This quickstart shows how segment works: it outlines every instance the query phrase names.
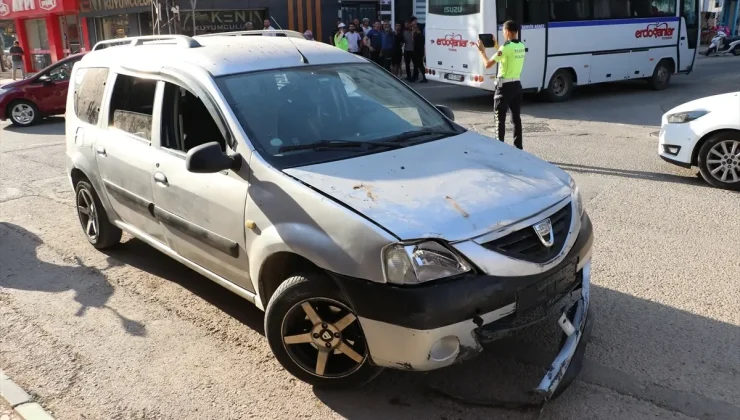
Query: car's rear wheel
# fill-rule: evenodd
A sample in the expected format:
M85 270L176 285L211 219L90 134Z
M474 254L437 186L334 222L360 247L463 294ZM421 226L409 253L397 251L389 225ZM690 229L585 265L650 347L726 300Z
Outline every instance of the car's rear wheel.
M702 146L698 154L698 167L703 178L711 185L718 188L740 191L740 132L736 131L718 133L709 138Z
M82 180L77 183L76 190L76 204L78 216L85 235L87 239L95 248L100 249L108 248L120 242L122 235L121 229L110 223L105 209L101 203L97 194L91 184L87 180Z
M314 386L326 388L349 388L363 385L375 378L382 370L370 364L369 350L360 324L352 309L333 282L322 274L295 275L282 283L271 298L266 310L265 331L269 344L275 356L285 369L299 379Z
M24 100L17 100L10 104L9 108L9 116L12 124L23 127L32 125L40 119L39 113L37 107L32 102Z

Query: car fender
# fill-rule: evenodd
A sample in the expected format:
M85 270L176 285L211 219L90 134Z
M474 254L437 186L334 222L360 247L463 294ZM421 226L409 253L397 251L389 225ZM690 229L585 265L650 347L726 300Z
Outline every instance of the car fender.
M76 148L67 154L69 160L68 165L68 174L70 178L74 169L80 170L90 182L98 196L108 216L110 221L119 220L118 216L111 204L101 178L97 176L98 170L96 162L90 162L88 158ZM73 190L76 185L72 185Z

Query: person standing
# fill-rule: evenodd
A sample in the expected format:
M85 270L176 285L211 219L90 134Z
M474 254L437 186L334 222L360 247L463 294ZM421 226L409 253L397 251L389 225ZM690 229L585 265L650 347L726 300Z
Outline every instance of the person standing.
M373 62L383 65L380 61L380 52L382 48L382 37L380 32L381 28L380 22L375 21L373 25L373 28L366 32L365 33L364 44L368 47L370 58Z
M425 50L425 38L418 24L414 23L413 26L413 49L412 58L414 66L414 78L410 81L415 82L418 80L418 74L422 75L420 83L427 83L428 81L425 76L424 58Z
M26 76L24 68L23 61L24 50L20 46L18 41L15 41L13 45L9 50L10 54L12 58L12 79L16 81L16 70L20 70L22 78L25 80Z
M402 24L396 22L395 27L395 39L392 57L391 62L391 71L396 77L401 78L401 65L403 58L403 46L404 40L403 35L404 33Z
M348 45L348 52L355 54L360 54L362 39L360 35L356 31L357 29L354 23L349 23L349 31L345 35Z
M275 31L275 29L271 26L271 22L269 19L265 19L263 23L264 27L263 30L266 31L270 31L266 33L263 33L263 36L276 36Z
M306 30L303 35L305 39L311 41L315 41L313 34L311 30Z
M334 42L334 38L337 33L338 31L339 33L339 25L343 23L340 17L337 20L337 25L334 30L330 33L329 42L330 45L335 45Z
M406 24L406 29L403 33L404 56L404 60L406 69L407 81L412 81L412 76L411 67L413 55L414 48L412 24L410 19ZM414 68L413 78L418 78L418 68Z
M348 42L346 36L346 26L343 22L338 25L338 31L334 37L334 45L339 48L347 52L349 47Z
M254 30L254 26L253 22L249 21L245 23L245 30L249 31Z
M486 68L491 68L494 64L499 63L498 73L496 81L496 88L494 96L494 107L497 123L499 140L504 142L507 110L511 110L514 127L514 144L519 150L523 149L521 116L522 88L520 78L524 63L526 50L525 46L518 38L520 28L517 22L511 20L504 22L503 31L506 42L499 48L494 56L490 58L487 57L483 43L479 39L477 46L484 61Z
M394 51L395 44L395 40L396 34L392 31L390 22L383 22L383 31L381 35L381 64L387 71L391 72L392 59Z

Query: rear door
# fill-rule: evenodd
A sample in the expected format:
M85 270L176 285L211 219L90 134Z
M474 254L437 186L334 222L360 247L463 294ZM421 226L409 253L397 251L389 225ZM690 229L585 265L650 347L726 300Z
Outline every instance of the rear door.
M548 0L497 0L497 18L498 28L497 39L503 42L503 25L505 21L510 20L521 23L522 27L518 38L525 44L526 50L525 62L521 77L521 81L523 89L538 89L543 88L546 59L547 34L548 6Z
M104 126L95 137L96 159L104 187L112 207L121 220L149 236L161 241L163 238L161 226L152 213L153 206L152 177L154 170L154 156L152 146L152 137L158 135L158 131L153 126L153 108L157 81L116 73L107 83L114 83L108 106L103 106L101 118Z
M689 71L693 68L700 36L699 15L699 0L680 0L680 15L681 29L679 37L679 59L678 70L682 72Z

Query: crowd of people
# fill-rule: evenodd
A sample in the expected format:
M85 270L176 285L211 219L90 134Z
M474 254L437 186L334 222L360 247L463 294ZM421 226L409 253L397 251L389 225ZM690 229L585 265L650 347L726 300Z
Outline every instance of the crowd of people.
M375 21L371 27L369 19L365 18L362 23L356 18L347 24L338 18L336 31L331 35L330 41L334 46L354 54L361 55L377 63L398 77L402 77L402 71L405 66L407 82L415 82L426 83L424 62L425 44L424 34L415 16L402 23L397 23L392 27L390 22L384 21Z

